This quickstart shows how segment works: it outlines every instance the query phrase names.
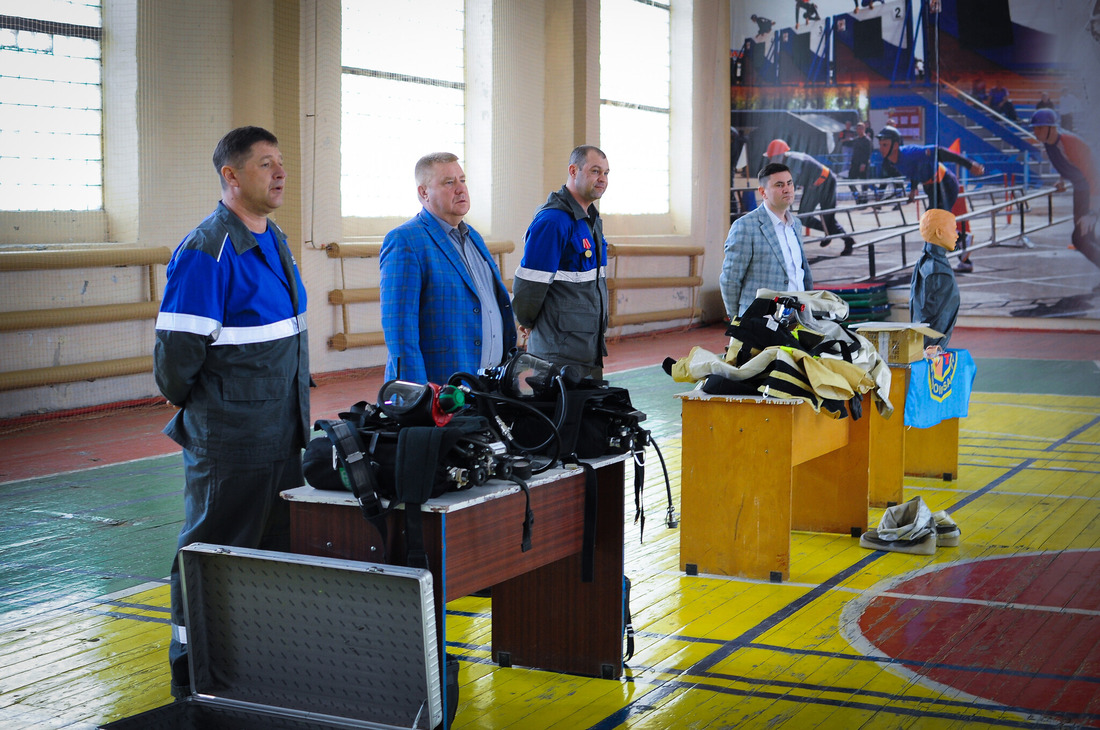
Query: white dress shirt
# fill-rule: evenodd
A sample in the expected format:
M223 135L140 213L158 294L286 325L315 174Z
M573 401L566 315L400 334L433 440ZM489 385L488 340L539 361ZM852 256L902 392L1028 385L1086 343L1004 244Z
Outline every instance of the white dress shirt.
M789 210L784 211L784 219L779 218L771 209L764 205L766 211L771 219L782 250L787 276L787 291L804 291L803 259L802 250L795 232L795 226L799 225L798 221L792 216Z

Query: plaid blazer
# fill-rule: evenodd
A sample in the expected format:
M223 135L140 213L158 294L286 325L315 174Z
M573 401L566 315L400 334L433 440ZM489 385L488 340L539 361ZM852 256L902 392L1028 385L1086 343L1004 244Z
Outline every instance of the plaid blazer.
M788 285L785 264L781 247L770 217L765 209L765 204L761 203L756 209L736 220L731 227L724 245L725 255L719 281L722 296L727 312L732 319L740 316L754 300L758 289L764 288L786 292ZM803 248L803 277L805 290L813 289L813 281ZM799 223L795 228L795 234L801 248L802 242Z
M398 377L398 365L402 380L443 384L456 372L475 373L480 366L482 336L480 302L469 274L454 245L436 219L423 208L417 216L389 232L383 242L380 254L380 291L382 322L388 357L384 375L387 380ZM516 344L516 329L509 296L497 266L480 235L470 226L469 238L495 275L497 300L502 313L505 355Z

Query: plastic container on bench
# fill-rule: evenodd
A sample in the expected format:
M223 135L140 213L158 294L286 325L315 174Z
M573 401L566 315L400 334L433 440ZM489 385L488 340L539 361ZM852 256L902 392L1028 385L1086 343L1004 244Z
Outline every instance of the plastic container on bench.
M867 282L815 285L815 289L831 291L849 304L849 314L847 318L848 323L876 320L884 320L888 318L890 313L890 307L886 284Z

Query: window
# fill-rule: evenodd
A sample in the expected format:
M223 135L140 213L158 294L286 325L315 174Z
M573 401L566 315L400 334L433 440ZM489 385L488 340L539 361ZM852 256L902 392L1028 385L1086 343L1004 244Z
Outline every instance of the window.
M600 146L607 155L613 183L610 194L601 201L601 212L621 214L668 214L670 206L670 5L651 0L602 0L600 26Z
M54 210L98 210L103 208L102 177L101 8L98 0L0 0L0 208L15 211Z
M342 215L346 217L378 217L416 214L420 206L414 194L413 171L416 162L425 152L449 151L464 159L464 114L465 88L463 0L391 0L385 3L344 2L342 11L341 164ZM400 140L415 140L415 145L402 144ZM394 180L407 181L406 185L394 185Z

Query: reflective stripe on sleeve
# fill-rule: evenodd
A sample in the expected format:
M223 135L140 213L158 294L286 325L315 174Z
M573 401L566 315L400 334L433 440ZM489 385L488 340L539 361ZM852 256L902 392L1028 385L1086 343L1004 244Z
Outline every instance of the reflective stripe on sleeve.
M547 284L551 283L555 277L555 273L546 271L521 267L517 267L514 278L518 278L533 282Z
M572 283L581 283L594 281L603 274L604 266L600 268L577 272L569 271L558 271L552 277L554 280Z
M274 341L295 335L305 329L304 314L295 317L264 325L248 327L224 327L213 342L213 346L251 344Z
M157 318L155 328L159 330L188 333L205 336L215 336L221 328L221 323L211 318L195 315L167 312L160 312Z

